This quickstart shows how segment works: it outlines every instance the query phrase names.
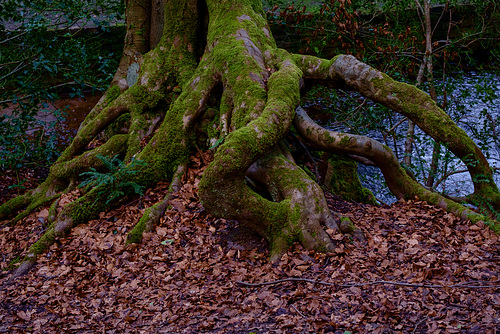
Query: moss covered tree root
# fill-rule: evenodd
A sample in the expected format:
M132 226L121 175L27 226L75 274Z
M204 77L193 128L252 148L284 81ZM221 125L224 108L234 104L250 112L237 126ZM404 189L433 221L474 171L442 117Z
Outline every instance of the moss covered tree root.
M112 157L118 154L128 162L134 157L145 163L139 173L131 173L128 181L147 187L164 180L173 180L169 195L178 187L193 147L206 145L207 141L217 146L214 160L205 171L199 187L199 196L205 208L214 216L238 220L252 227L269 241L272 259L277 259L295 241L307 248L322 251L333 250L334 244L322 227L336 228L335 215L329 211L321 188L299 167L281 142L294 121L304 141L321 150L363 156L380 167L392 191L400 198L418 197L439 205L462 217L477 221L485 218L443 197L424 189L407 175L388 148L368 138L330 132L315 125L298 107L301 87L304 83L348 86L408 117L437 141L446 143L455 154L467 163L474 181L475 196L486 196L494 209L500 208L500 196L485 158L477 147L426 94L412 86L399 83L350 56L339 56L331 60L292 54L277 48L266 21L260 0L233 1L164 0L163 11L152 11L147 2L130 2L127 11L127 31L123 56L110 88L82 124L75 138L52 167L46 181L37 188L0 206L0 220L15 215L14 223L38 207L52 201L80 181L79 174L92 168L100 169L103 163L96 155ZM42 237L28 251L23 263L13 276L20 275L35 263L36 259L49 245L76 225L97 217L100 212L120 202L119 198L109 201L110 187L97 186L63 208ZM149 209L129 236L131 242L139 241L144 231L153 229L168 204L169 194L165 199ZM256 184L265 191L260 192L250 184Z

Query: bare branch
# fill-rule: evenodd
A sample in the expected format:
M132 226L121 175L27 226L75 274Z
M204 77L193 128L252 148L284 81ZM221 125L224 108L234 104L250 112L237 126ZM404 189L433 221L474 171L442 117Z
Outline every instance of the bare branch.
M390 281L378 281L359 283L338 284L303 278L286 278L281 280L259 283L251 283L240 281L235 281L237 284L248 287L256 287L280 284L287 282L305 282L320 285L331 286L337 288L345 288L376 285L389 285L409 287L418 288L422 287L427 288L441 288L445 289L452 288L471 288L469 289L488 288L496 289L500 288L500 284L488 285L483 285L486 283L481 281L475 282L465 282L447 286L448 285L430 284L421 284ZM473 285L475 284L484 284L482 285Z

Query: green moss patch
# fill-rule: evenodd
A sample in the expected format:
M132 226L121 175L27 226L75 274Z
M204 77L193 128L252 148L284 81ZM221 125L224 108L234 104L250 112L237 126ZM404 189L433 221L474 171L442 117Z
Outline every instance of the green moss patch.
M350 159L333 153L328 159L327 166L323 183L331 192L343 198L344 200L365 203L375 204L375 198L372 192L362 186L357 173L357 163Z

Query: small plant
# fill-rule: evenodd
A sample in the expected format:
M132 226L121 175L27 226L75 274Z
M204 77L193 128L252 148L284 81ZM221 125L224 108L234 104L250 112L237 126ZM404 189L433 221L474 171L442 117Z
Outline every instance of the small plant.
M49 109L49 103L60 99L59 93L70 97L83 96L85 92L105 90L113 76L120 58L123 37L119 34L110 32L109 27L123 18L125 2L120 0L101 0L89 1L69 0L45 1L37 0L27 1L1 0L0 6L0 171L28 168L48 167L60 155L61 146L67 145L59 139L72 140L61 133L59 122L66 120L61 111ZM93 25L96 31L71 30L77 21L79 25Z
M129 181L131 177L142 171L142 167L146 166L146 163L140 160L132 159L130 163L127 164L119 159L117 155L112 158L106 157L98 154L97 158L102 161L103 165L109 171L106 173L102 173L91 167L91 171L80 174L80 176L87 177L79 186L81 188L85 187L85 191L98 187L101 189L100 194L109 193L106 204L109 204L113 199L118 198L128 193L134 193L139 195L143 195L144 187L132 181Z

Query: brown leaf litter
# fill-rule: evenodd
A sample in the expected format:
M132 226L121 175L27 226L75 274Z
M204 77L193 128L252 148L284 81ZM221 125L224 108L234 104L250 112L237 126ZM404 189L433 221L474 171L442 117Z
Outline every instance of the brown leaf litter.
M198 155L193 159L183 187L171 202L171 206L154 233L146 234L141 244L125 246L126 235L138 220L146 207L161 199L169 186L163 183L147 191L142 199L102 214L100 218L78 226L67 236L58 240L27 275L0 291L0 332L11 333L283 333L457 333L496 333L500 331L500 266L499 237L482 225L473 225L424 202L419 201L399 202L391 206L378 207L329 199L330 208L349 216L368 238L366 244L361 244L348 236L329 231L338 245L333 253L323 254L307 251L297 244L274 265L267 262L267 246L261 238L236 222L212 218L201 206L197 197L197 185L204 168L203 159ZM13 226L3 223L0 228L1 262L0 286L9 278L8 263L17 256L22 257L29 246L40 237L46 227L46 210L42 209ZM258 284L285 280L271 285ZM244 286L239 281L258 285Z

